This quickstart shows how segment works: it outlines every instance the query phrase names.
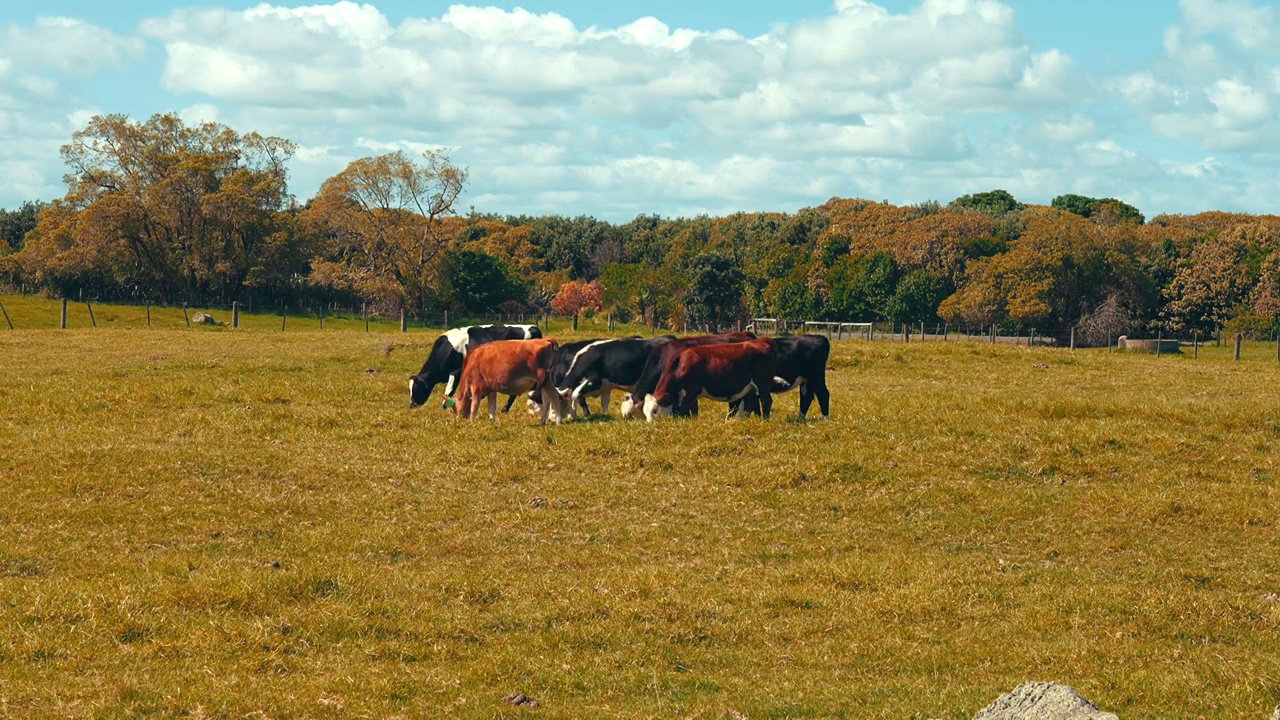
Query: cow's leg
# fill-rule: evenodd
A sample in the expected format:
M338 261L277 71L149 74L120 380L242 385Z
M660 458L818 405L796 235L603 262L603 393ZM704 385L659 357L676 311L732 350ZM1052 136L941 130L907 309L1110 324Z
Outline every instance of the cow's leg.
M601 406L601 414L607 415L608 414L611 397L611 390L605 390L600 398Z
M814 389L807 380L801 378L799 387L800 399L799 410L801 419L805 419L815 397Z
M698 400L703 388L695 384L685 386L682 390L682 396L679 405L682 415L689 417L696 417L699 411Z
M510 395L502 411L505 414L509 412L512 406L517 399L517 395Z
M487 397L488 403L488 409L491 422L492 421L496 421L497 417L497 405L498 393L496 390L488 393Z
M480 393L476 392L474 387L469 390L470 400L467 417L472 420L476 419L479 414L482 397Z
M820 409L824 419L830 419L830 393L824 381L813 388L814 393L817 397Z
M761 391L757 388L762 416L767 421L770 417L772 404L772 395L770 386L766 386L766 390Z

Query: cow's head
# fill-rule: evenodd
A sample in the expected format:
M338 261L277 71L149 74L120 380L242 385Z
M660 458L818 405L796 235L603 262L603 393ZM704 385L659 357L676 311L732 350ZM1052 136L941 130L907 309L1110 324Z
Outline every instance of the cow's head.
M634 397L631 393L624 393L620 407L621 416L625 419L630 419L639 420L644 418L642 403L636 401Z
M646 419L651 422L660 418L667 418L673 416L673 404L661 404L654 395L646 395L643 406L643 414Z
M410 393L409 408L416 408L426 403L436 383L430 383L421 375L415 375L409 377L409 385Z

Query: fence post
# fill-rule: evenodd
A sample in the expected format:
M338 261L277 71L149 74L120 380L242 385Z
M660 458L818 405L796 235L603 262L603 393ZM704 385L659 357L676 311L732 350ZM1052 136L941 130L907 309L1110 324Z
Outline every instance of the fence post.
M64 297L61 303L61 316L60 329L66 329L67 325L68 307L68 299Z
M1199 347L1198 338L1198 329L1193 332L1193 359L1198 359L1198 351Z
M1108 353L1112 353L1112 339L1110 335L1108 333L1107 341L1107 345Z
M238 301L233 301L232 306L232 321L233 329L238 329L239 309L238 305Z
M7 309L5 309L2 301L0 301L0 312L2 312L10 330L14 330L14 326L12 322L10 317L7 312Z
M997 332L995 324L993 324L990 329L991 335L991 344L995 344L997 340Z
M96 322L96 318L93 312L90 301L85 301L85 303L91 318L92 325L95 329L97 327Z
M147 326L151 328L151 310L149 300L146 304L146 308Z
M948 324L944 322L942 326L942 338L945 343L948 339Z
M1034 346L1035 328L1032 328L1029 333L1028 343L1028 347Z
M1241 357L1242 341L1242 333L1237 332L1235 338L1235 345L1234 360L1239 361Z
M368 333L370 324L368 311L366 303L362 307L362 314L364 318L365 332Z
M404 308L401 308L400 313L400 328L402 333L407 332L407 320Z
M281 325L281 333L285 332L286 328L287 316L287 310L282 310L281 319L282 320Z
M318 317L319 329L323 331L324 309L323 303L318 308Z
M443 313L443 329L448 330L449 328L449 315L447 309Z
M910 325L904 322L902 326L903 335L903 339L904 343L910 343Z
M186 325L189 329L191 326L190 318L189 316L186 301L183 304L183 312Z
M924 321L920 321L920 339L922 342L926 340L927 337L925 329L925 325Z
M1076 332L1074 326L1070 330L1070 350L1073 351L1076 349Z
M1280 336L1278 336L1276 341L1277 345L1277 361L1280 362ZM10 326L12 330L12 325L10 325ZM6 317L7 319L7 314Z
M1158 330L1157 335L1157 341L1156 354L1157 358L1161 357L1162 353L1162 330Z

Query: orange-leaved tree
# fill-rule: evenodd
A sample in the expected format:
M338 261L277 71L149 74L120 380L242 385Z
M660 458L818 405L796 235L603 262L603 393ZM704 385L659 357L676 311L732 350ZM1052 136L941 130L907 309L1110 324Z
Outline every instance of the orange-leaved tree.
M437 261L452 236L443 221L454 213L454 206L466 184L469 172L452 164L444 150L429 150L417 161L401 151L352 161L341 173L325 181L310 208L303 214L306 226L329 243L324 256L313 261L313 282L358 293L364 299L386 305L399 304L418 315L437 303L440 286Z
M552 311L561 315L578 316L584 312L591 311L598 311L603 309L604 286L598 281L585 282L571 281L563 285L551 302Z

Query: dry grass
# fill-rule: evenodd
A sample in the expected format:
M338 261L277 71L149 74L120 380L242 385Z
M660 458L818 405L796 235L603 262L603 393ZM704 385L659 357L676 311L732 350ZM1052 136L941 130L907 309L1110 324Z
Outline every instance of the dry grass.
M1194 360L959 344L840 343L832 356L833 422L699 420L650 425L605 420L540 429L527 414L465 424L432 407L408 411L405 378L419 367L433 334L330 332L326 332L0 331L0 477L7 496L0 517L0 716L385 717L733 717L964 718L1024 679L1060 679L1124 718L1263 717L1280 701L1280 580L1276 571L1277 450L1280 445L1280 369L1272 361L1230 362L1217 347ZM539 709L512 708L503 699L515 691L539 699ZM794 414L795 395L777 403Z

